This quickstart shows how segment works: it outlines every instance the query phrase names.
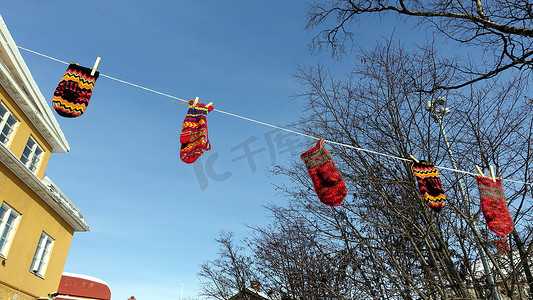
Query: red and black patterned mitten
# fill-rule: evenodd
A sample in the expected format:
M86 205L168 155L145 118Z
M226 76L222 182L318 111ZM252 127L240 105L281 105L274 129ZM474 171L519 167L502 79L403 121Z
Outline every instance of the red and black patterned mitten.
M476 179L480 195L481 209L489 229L502 237L504 237L510 233L513 229L513 221L506 203L506 198L502 186L502 181L499 177L494 183L491 178L476 176Z
M95 82L99 76L99 72L97 71L94 76L90 76L92 69L81 66L77 64L71 63L64 74L54 93L52 103L55 110L58 114L64 117L71 118L77 117L82 115L89 103L91 97Z
M314 186L316 192L321 202L330 206L340 206L347 193L347 190L345 184L334 163L331 155L324 145L324 140L320 139L315 146L301 155L301 157L305 164Z
M189 164L194 162L206 151L210 150L211 146L208 137L207 119L206 118L207 114L214 109L213 106L206 107L206 105L201 103L194 105L194 101L189 101L189 105L186 117L182 126L182 130L180 134L180 144L181 142L180 156L181 160Z
M417 162L413 162L412 170L417 180L419 189L421 193L423 200L426 201L427 205L436 212L440 212L446 202L446 198L444 192L439 176L438 171L432 163L424 161Z

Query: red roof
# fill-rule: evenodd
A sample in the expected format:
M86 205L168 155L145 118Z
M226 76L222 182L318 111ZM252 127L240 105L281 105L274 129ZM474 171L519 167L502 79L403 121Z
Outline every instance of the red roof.
M111 293L107 284L103 281L97 278L83 275L67 273L63 273L57 292L60 294L55 300L70 300L79 299L78 297L95 299L100 300L111 300ZM61 296L63 295L69 295L67 296Z

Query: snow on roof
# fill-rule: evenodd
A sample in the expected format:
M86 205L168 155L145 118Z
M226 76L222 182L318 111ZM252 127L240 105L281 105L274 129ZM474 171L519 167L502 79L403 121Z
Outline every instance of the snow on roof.
M70 277L83 279L99 283L103 284L107 286L108 284L104 281L98 278L93 277L85 275L72 273L67 272L63 272L62 275Z

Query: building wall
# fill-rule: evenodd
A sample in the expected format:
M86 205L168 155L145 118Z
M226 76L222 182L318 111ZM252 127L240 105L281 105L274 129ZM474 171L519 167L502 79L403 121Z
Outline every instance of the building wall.
M10 287L4 286L0 284L0 299L5 300L33 300L37 297L35 296L26 294L16 289Z
M44 176L46 167L50 158L52 148L25 115L12 99L3 87L0 84L0 99L15 116L20 122L15 130L13 138L9 145L10 150L17 158L21 157L25 146L30 135L35 139L38 144L44 149L44 155L38 169L36 174L37 178L42 179Z
M40 297L44 297L57 290L74 232L73 228L55 211L47 204L8 168L0 161L0 206L4 201L21 215L5 259L0 258L0 299L13 299L14 295L18 293L17 300L34 299ZM0 87L0 99L18 119L19 123L8 148L16 157L20 159L30 133L45 152L36 174L39 179L43 178L51 151L51 147L23 113L2 87ZM46 270L43 277L30 273L30 267L40 236L43 231L55 240Z

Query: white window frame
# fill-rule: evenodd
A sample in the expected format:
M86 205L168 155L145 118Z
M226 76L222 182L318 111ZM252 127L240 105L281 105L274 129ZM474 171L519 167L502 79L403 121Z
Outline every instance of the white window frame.
M4 202L0 206L4 211L4 215L0 216L0 257L6 259L12 240L20 219L21 214L19 213L10 206ZM9 220L11 216L11 225L7 223Z
M10 145L12 138L13 134L15 131L19 123L19 121L15 116L9 109L1 100L0 103L0 107L4 109L6 113L2 114L4 115L0 114L0 143L7 147ZM1 138L4 134L4 130L7 128L8 132L5 136L6 140L1 142ZM12 125L9 124L8 120L13 120L16 122Z
M44 155L44 151L34 138L30 135L22 153L20 160L32 173L36 174L41 162L42 158ZM26 150L29 150L29 154L25 155ZM31 141L34 144L30 147L29 145Z
M30 272L34 274L44 278L44 275L46 271L51 254L54 242L54 239L47 234L43 231L40 236L39 241L36 248L35 254L34 254L30 268Z

